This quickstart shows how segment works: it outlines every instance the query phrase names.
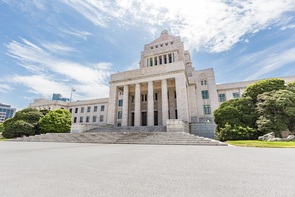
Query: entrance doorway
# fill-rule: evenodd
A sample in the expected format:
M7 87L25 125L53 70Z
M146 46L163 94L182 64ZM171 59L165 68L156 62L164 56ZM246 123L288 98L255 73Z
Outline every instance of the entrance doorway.
M141 112L141 124L142 122L141 126L147 126L147 112Z
M158 111L154 111L154 126L157 126L158 124Z
M134 112L131 112L131 126L134 126L134 120L135 116L134 118Z

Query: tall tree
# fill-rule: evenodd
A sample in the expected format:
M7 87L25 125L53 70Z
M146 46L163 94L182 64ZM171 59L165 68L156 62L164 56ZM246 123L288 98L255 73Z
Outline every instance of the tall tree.
M257 122L258 129L262 134L273 131L280 136L282 131L286 130L293 131L295 130L295 92L287 90L272 90L274 91L264 93L260 95L258 95L257 108L256 108L259 115Z
M257 96L264 93L265 92L269 92L273 90L279 90L286 89L285 82L285 81L281 79L274 78L272 79L267 79L258 81L248 86L243 94L243 97L250 97L253 101L255 104L257 101Z

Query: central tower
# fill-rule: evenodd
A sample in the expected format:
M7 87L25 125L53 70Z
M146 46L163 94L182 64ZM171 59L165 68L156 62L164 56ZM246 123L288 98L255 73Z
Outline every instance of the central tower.
M117 126L157 126L159 125L166 126L167 119L178 119L186 121L190 121L188 106L188 75L191 64L189 52L184 50L180 37L169 35L168 31L164 29L159 37L150 43L144 46L144 50L141 52L140 67L139 69L118 73L111 75L110 88L109 108L108 115L108 124L113 124Z

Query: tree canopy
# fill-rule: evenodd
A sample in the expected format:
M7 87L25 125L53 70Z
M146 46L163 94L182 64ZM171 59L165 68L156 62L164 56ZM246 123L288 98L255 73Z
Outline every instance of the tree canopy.
M36 130L35 128L38 122L43 115L39 110L32 108L27 108L17 112L13 118L7 120L3 123L4 127L4 132L2 133L3 137L8 138L18 137L32 135L36 134Z
M243 97L249 97L254 101L252 102L256 103L258 95L263 93L265 92L269 92L273 90L279 90L284 89L286 88L285 83L285 81L281 79L274 78L272 79L267 79L258 81L248 86L243 94Z
M282 131L288 131L295 132L295 81L291 82L286 85L283 79L267 79L265 80L258 81L248 86L245 91L242 98L227 101L221 104L219 108L214 111L214 119L217 126L215 131L218 138L222 140L233 139L241 139L257 137L257 135L262 135L269 132L275 132L277 136L280 136Z
M26 136L50 132L70 132L72 121L72 117L70 112L66 110L62 109L55 110L51 111L47 110L39 110L32 108L28 108L18 111L14 117L5 121L3 124L4 128L2 135L6 138L10 138Z
M67 110L61 109L56 109L58 110L53 110L48 113L39 121L38 125L41 133L63 133L70 132L70 130L72 122L72 117L71 113Z

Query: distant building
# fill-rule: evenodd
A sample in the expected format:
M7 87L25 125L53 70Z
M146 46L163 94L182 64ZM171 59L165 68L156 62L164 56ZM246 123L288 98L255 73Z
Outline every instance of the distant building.
M221 84L217 84L215 78L213 69L211 68L200 70L195 70L192 64L189 51L184 49L184 46L179 36L171 36L167 31L163 31L159 38L144 46L144 50L141 53L140 65L138 69L112 74L110 78L110 89L109 98L66 103L58 101L38 100L31 104L30 107L51 109L58 108L64 108L69 110L73 116L74 125L83 125L88 128L92 124L106 124L116 126L128 127L155 126L169 126L177 123L176 128L183 124L187 124L190 128L190 132L199 135L207 137L214 137L214 131L215 125L213 117L214 110L218 108L222 102L232 99L239 98L243 93L247 86L258 80ZM295 80L295 76L281 77L286 83Z
M68 98L63 98L61 94L54 93L52 97L52 100L60 101L69 102L70 99Z
M6 119L11 118L15 115L16 109L17 108L11 108L11 105L8 105L0 103L0 122L4 122Z

